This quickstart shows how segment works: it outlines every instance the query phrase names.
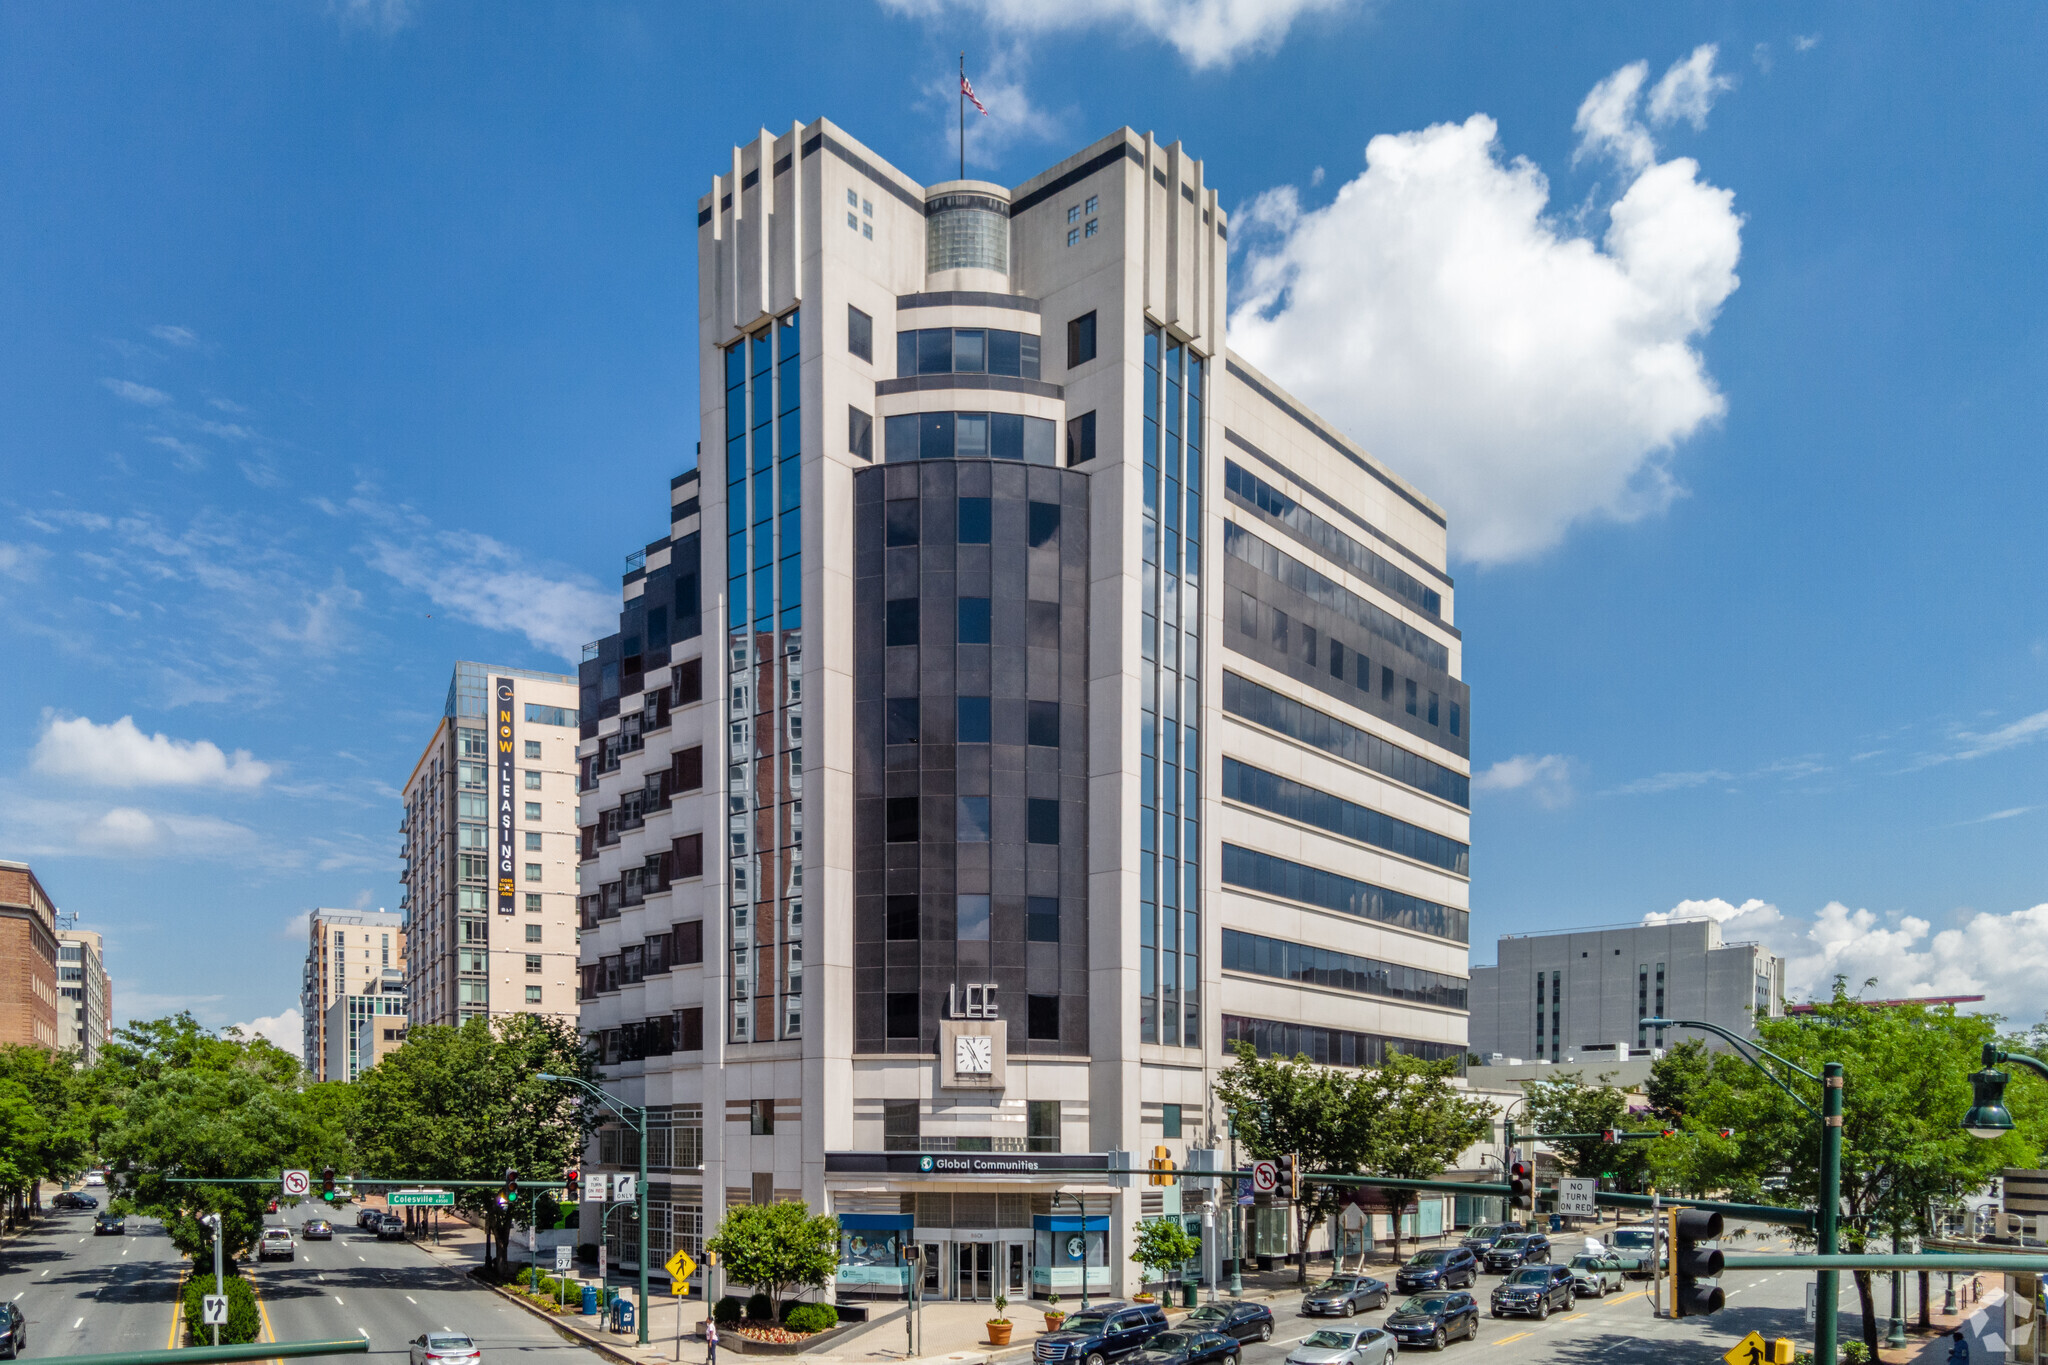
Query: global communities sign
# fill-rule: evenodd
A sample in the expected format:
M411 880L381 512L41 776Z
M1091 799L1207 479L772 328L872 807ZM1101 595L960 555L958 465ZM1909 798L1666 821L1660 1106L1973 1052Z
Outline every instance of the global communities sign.
M826 1173L856 1173L945 1177L982 1175L1005 1176L1054 1176L1073 1171L1100 1172L1110 1163L1107 1155L1099 1153L968 1153L827 1152Z
M495 739L497 750L497 910L504 914L513 914L516 888L515 865L516 860L514 730L514 686L512 678L498 677L494 683Z

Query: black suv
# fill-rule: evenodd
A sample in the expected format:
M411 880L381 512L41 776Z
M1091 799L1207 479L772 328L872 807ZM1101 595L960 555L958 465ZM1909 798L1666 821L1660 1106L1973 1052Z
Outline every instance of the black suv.
M1274 1328L1274 1317L1270 1308L1264 1303L1241 1301L1236 1303L1220 1302L1202 1305L1191 1312L1178 1324L1182 1330L1219 1332L1240 1341L1271 1341Z
M1481 1258L1503 1236L1522 1233L1528 1230L1519 1222L1498 1223L1473 1225L1460 1244L1474 1253L1475 1257Z
M1404 1294L1439 1289L1468 1288L1475 1284L1479 1271L1476 1256L1469 1248L1461 1247L1426 1250L1416 1254L1396 1272L1395 1288Z
M1153 1336L1167 1328L1163 1310L1158 1304L1114 1302L1069 1314L1060 1331L1041 1335L1034 1344L1033 1359L1038 1362L1077 1361L1084 1365L1101 1365L1145 1348Z
M1505 1273L1521 1266L1549 1262L1550 1247L1547 1237L1540 1233L1505 1234L1485 1253L1485 1269L1494 1273Z
M1574 1305L1573 1277L1569 1266L1537 1265L1520 1269L1496 1286L1491 1297L1491 1313L1496 1319L1509 1314L1526 1315L1545 1320L1552 1310L1569 1311Z

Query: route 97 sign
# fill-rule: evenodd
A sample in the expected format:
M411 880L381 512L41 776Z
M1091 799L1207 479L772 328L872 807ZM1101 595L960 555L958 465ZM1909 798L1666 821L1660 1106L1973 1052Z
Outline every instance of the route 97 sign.
M1261 1194L1271 1194L1278 1188L1279 1174L1277 1163L1267 1160L1253 1162L1251 1169L1251 1181L1254 1192Z

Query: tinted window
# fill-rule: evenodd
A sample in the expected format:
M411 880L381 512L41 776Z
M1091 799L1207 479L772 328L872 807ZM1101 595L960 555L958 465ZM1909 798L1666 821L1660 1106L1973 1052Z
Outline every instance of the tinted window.
M1030 897L1027 902L1027 941L1054 943L1059 942L1059 901L1053 897ZM1220 1315L1224 1311L1218 1307L1216 1312Z
M1072 368L1095 358L1097 354L1097 314L1093 311L1070 321L1068 332L1068 367Z
M916 842L919 837L919 797L893 797L886 800L885 807L886 841L891 842Z
M913 894L895 894L887 897L885 937L889 940L914 940L919 938L919 912L918 897Z
M850 353L866 361L872 361L872 318L860 309L848 306L848 349Z
M1031 798L1027 802L1028 843L1044 845L1057 845L1060 841L1060 830L1059 803L1057 799Z
M886 1036L892 1038L915 1038L919 1037L918 1016L918 997L916 992L889 993L886 998Z
M1059 1035L1059 996L1032 994L1027 997L1027 1037L1032 1040L1058 1041Z
M885 504L885 544L892 547L917 545L919 541L919 504L915 498L891 500Z
M949 372L952 362L952 336L951 329L923 329L917 332L916 352L917 374L941 374Z
M988 497L959 497L958 502L958 542L964 544L989 544L991 539L991 503Z
M958 698L958 707L956 743L988 743L991 737L991 698L962 696Z
M920 704L917 698L892 698L885 701L885 742L889 744L914 744L919 742L919 724Z
M1021 375L1019 333L1005 331L989 331L988 335L988 370L990 374L1017 377Z
M1061 504L1034 501L1029 503L1028 529L1029 545L1033 547L1043 546L1056 541L1060 528Z
M953 334L953 370L957 373L984 373L987 368L986 332L978 329L956 329Z
M1057 748L1060 743L1060 703L1048 701L1033 701L1028 703L1028 745Z
M957 644L988 644L991 639L990 599L978 597L963 597L958 600L958 623Z
M889 646L917 645L919 635L919 600L914 598L891 600L885 604L885 643Z

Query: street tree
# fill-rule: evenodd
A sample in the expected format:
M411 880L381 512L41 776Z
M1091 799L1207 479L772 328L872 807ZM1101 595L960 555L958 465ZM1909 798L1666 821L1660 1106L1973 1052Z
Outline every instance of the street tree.
M716 1253L730 1282L749 1285L769 1298L772 1315L779 1320L782 1302L791 1290L821 1289L838 1266L839 1224L829 1215L812 1216L805 1201L794 1200L764 1205L737 1205L729 1208L706 1249Z
M1200 1256L1200 1240L1189 1234L1179 1218L1169 1215L1148 1219L1141 1224L1130 1259L1151 1272L1147 1280L1166 1281L1173 1271Z
M1843 1251L1864 1253L1879 1239L1926 1231L1926 1211L1935 1203L1952 1204L1986 1184L2003 1166L2035 1166L2039 1157L2040 1091L2012 1090L2007 1096L2020 1130L1992 1142L1973 1138L1958 1123L1973 1101L1968 1075L1979 1066L1981 1045L1993 1037L1996 1021L1943 1006L1867 1004L1848 993L1844 979L1836 978L1833 994L1810 1014L1756 1019L1760 1045L1818 1075L1828 1060L1844 1064L1842 1151ZM1692 1089L1679 1137L1652 1145L1651 1164L1659 1183L1695 1190L1720 1190L1739 1200L1818 1205L1819 1124L1772 1081L1732 1054L1715 1053L1705 1080ZM1865 1346L1876 1359L1878 1326L1869 1271L1855 1271ZM1789 1084L1817 1109L1820 1096L1813 1084L1795 1076ZM1783 1177L1783 1190L1766 1187L1766 1178ZM1718 1128L1734 1129L1733 1138L1720 1139Z
M1652 1062L1645 1092L1653 1116L1666 1126L1678 1126L1690 1112L1694 1094L1708 1081L1714 1058L1703 1038L1693 1037L1681 1040Z
M1290 1158L1298 1158L1304 1171L1357 1173L1361 1168L1370 1124L1347 1110L1360 1097L1345 1076L1300 1054L1290 1060L1274 1057L1262 1059L1250 1043L1242 1040L1235 1045L1236 1059L1218 1074L1214 1090L1222 1108L1229 1116L1239 1140L1253 1158L1277 1161L1285 1171ZM1294 1204L1299 1283L1307 1282L1307 1234L1316 1222L1335 1213L1345 1199L1342 1187L1325 1182L1306 1182L1302 1199Z
M594 1064L571 1023L547 1016L520 1014L493 1019L473 1018L458 1026L414 1026L405 1044L356 1080L352 1119L355 1157L364 1172L416 1181L500 1179L509 1168L521 1171L523 1179L548 1178L578 1162L589 1131L604 1122L577 1087L537 1079L542 1072L596 1079ZM501 1208L498 1190L486 1187L456 1187L456 1206L483 1218L496 1266L503 1268L514 1221L528 1221L524 1204Z
M1528 1120L1534 1132L1591 1134L1586 1137L1548 1139L1545 1144L1565 1174L1575 1178L1597 1178L1611 1174L1620 1190L1640 1187L1648 1168L1647 1142L1606 1143L1600 1135L1608 1130L1639 1131L1645 1125L1629 1113L1626 1095L1612 1084L1613 1073L1600 1074L1589 1085L1582 1072L1561 1072L1523 1082Z
M1426 1060L1391 1051L1380 1066L1356 1073L1350 1084L1356 1096L1346 1108L1346 1121L1360 1125L1360 1131L1346 1142L1370 1174L1415 1180L1436 1179L1471 1145L1492 1136L1495 1107L1451 1083L1458 1070L1458 1059ZM1390 1211L1397 1258L1401 1247L1400 1213L1415 1196L1382 1186L1382 1201Z

